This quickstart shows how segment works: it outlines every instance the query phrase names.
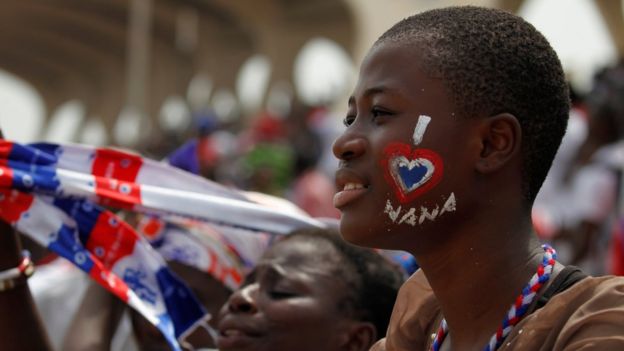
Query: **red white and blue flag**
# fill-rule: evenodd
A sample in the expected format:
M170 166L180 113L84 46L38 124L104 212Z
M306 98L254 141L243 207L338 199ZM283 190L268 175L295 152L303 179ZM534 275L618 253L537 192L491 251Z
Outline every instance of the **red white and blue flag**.
M245 274L250 271L269 245L273 237L264 233L252 233L236 228L222 228L203 222L190 219L168 216L166 220L161 217L145 216L140 220L137 228L138 232L149 241L152 246L168 261L176 261L209 274L231 290L235 290L242 284Z
M0 139L0 217L34 240L72 262L92 278L139 312L160 329L172 347L179 351L179 342L199 324L203 324L208 316L186 285L167 268L165 258L179 260L214 275L230 288L236 288L241 281L243 269L257 258L261 250L268 245L268 235L285 234L297 228L324 225L292 207L269 205L255 200L248 194L230 189L162 163L146 159L125 151L76 145L37 144L23 145ZM121 219L105 208L128 210L160 217L164 227L151 233L150 242ZM249 233L259 233L250 248L248 243ZM206 251L196 251L197 243L202 243Z

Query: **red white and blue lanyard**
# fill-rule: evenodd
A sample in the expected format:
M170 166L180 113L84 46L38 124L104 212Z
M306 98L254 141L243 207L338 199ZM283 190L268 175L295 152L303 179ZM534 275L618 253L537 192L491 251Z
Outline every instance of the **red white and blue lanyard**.
M508 311L502 323L486 345L483 350L488 351L493 351L497 350L513 328L522 318L531 304L540 288L549 280L555 264L556 256L556 251L550 246L545 244L541 246L545 251L542 262L536 272L523 289L521 294L517 298ZM445 319L443 319L432 343L431 348L432 351L439 351L442 344L448 332L448 325Z

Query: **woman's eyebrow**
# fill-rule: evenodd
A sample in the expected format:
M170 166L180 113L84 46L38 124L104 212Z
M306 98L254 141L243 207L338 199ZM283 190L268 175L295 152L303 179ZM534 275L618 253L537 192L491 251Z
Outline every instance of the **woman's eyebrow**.
M365 97L369 97L374 95L383 94L388 93L386 92L394 90L385 86L381 85L382 86L377 86L369 88L365 90L363 96Z
M270 273L280 276L286 276L287 274L287 272L282 265L275 262L271 263L266 266L266 270Z
M369 88L366 89L362 95L362 97L367 98L375 95L384 94L395 92L398 92L398 90L382 85L378 86L376 86ZM350 105L355 103L355 96L351 94L348 101L348 105Z
M287 273L283 266L277 263L273 262L261 263L256 266L250 275L253 275L254 280L259 276L266 276L273 277L286 276Z

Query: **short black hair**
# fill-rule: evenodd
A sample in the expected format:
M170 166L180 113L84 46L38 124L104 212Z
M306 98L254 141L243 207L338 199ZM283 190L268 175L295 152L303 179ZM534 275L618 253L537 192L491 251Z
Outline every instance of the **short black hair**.
M588 95L586 100L590 118L590 123L589 138L591 138L591 142L598 142L602 145L616 142L624 136L624 61L620 60L617 64L610 66L604 68L595 74L592 89Z
M384 337L386 332L392 311L399 289L403 282L403 276L399 268L387 259L371 249L355 246L344 241L338 232L332 229L307 228L295 231L287 236L283 240L301 239L306 240L317 240L326 242L333 246L341 256L341 265L337 267L339 275L349 287L345 292L345 296L342 300L337 302L339 310L354 319L371 323L375 326L378 339Z
M566 129L570 106L568 88L560 61L547 40L530 24L521 18L501 10L469 6L430 10L407 18L397 23L380 37L375 45L386 42L403 42L416 45L423 53L419 58L426 73L442 79L459 115L465 117L491 116L502 113L510 113L518 119L522 129L522 150L523 154L522 185L523 196L529 205L533 202L550 168Z

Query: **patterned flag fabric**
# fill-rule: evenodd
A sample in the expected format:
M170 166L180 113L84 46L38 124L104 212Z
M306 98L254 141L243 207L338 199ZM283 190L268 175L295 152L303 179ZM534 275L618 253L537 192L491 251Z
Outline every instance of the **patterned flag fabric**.
M246 231L234 228L219 228L204 222L182 218L167 217L167 221L160 217L146 216L139 221L138 230L166 260L176 261L210 274L231 290L235 290L240 286L247 271L252 268L270 243L271 236L263 233L250 233Z
M35 144L23 145L0 139L0 217L21 232L75 264L92 278L142 314L161 331L173 349L180 350L179 341L209 317L185 284L168 269L165 259L177 260L211 274L233 290L240 284L244 268L254 262L268 243L269 235L285 234L297 228L324 225L292 208L258 202L247 194L230 189L166 165L124 151L75 145ZM140 234L105 207L150 215L139 223Z

